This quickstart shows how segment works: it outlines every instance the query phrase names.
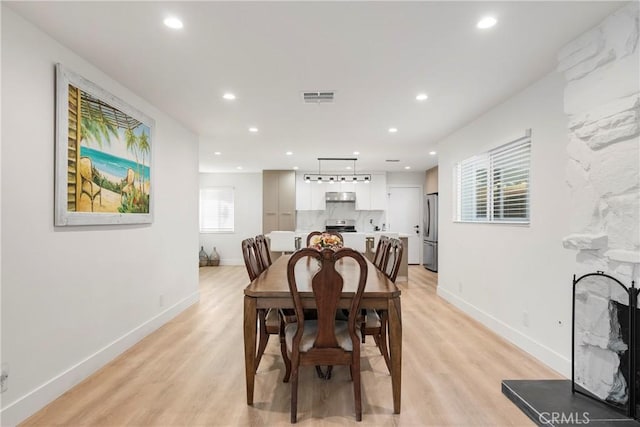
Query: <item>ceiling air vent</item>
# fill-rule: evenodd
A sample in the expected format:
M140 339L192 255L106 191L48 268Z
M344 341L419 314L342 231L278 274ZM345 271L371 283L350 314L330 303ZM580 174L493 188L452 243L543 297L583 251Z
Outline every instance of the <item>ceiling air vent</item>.
M312 104L323 103L334 103L335 91L303 91L302 94L303 102Z
M388 159L384 161L388 162L400 162L400 160L398 159Z

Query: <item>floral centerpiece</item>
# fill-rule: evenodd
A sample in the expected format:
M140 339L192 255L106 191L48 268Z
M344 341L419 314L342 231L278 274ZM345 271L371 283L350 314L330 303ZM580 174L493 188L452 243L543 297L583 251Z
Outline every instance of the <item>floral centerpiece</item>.
M327 248L334 249L338 249L343 247L343 242L338 236L327 233L321 233L323 234L313 236L310 241L309 247L314 248L320 250Z

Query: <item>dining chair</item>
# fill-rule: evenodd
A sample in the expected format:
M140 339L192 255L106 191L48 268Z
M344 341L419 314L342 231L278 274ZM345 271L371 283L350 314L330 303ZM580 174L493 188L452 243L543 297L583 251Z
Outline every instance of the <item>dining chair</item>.
M386 257L384 261L384 267L382 270L389 279L395 283L399 270L404 248L401 240L396 238L390 238L386 252Z
M258 315L259 325L258 329L259 337L257 353L254 365L257 369L266 348L270 334L280 336L281 353L285 355L284 336L284 320L278 310L272 308L267 310L263 309L258 309ZM251 282L260 275L267 267L263 263L258 246L254 238L248 238L242 241L242 250L245 266Z
M269 245L267 238L261 234L255 237L255 240L260 258L261 263L263 268L269 267L272 263Z
M343 242L344 247L351 248L359 252L364 254L367 250L366 241L366 233L351 232L347 232L349 233L344 233Z
M296 314L297 322L285 326L286 362L291 364L290 376L285 375L284 382L291 382L291 423L297 423L297 402L299 371L300 366L321 365L349 365L353 383L356 420L361 421L362 415L360 369L360 331L357 327L359 308L367 278L367 265L363 255L354 250L347 248L337 250L327 249L320 251L310 248L303 248L292 255L288 263L287 276ZM345 280L357 280L356 291L350 305L349 316L346 321L336 320L335 314L342 294ZM295 264L306 258L315 258L320 264L320 269L314 274L309 283L299 283ZM352 258L359 264L359 277L343 278L336 269L336 262L344 258ZM299 288L312 290L317 310L317 319L306 319Z
M384 310L369 309L364 311L364 322L360 325L363 332L362 339L364 344L366 336L372 336L376 345L383 357L388 370L391 372L390 358L387 341L388 312ZM389 279L395 283L399 269L403 254L403 245L400 239L391 238L384 243L383 254L383 261L381 270Z
M384 260L385 259L389 237L385 235L381 235L377 237L376 250L374 257L373 263L378 269L382 269Z

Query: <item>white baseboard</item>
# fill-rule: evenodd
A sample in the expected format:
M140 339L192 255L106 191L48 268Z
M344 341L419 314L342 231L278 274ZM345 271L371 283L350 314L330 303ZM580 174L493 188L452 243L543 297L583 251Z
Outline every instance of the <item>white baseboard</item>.
M112 360L137 343L145 337L165 324L190 306L199 301L200 295L199 291L188 296L99 350L85 359L36 388L8 405L0 411L0 423L3 427L15 426L82 381Z
M227 258L225 259L221 259L220 264L221 265L244 265L244 260L240 258Z
M536 341L509 325L462 299L457 295L446 289L438 287L437 291L438 295L485 326L510 342L520 348L563 376L570 378L571 374L571 360L565 357L546 346Z

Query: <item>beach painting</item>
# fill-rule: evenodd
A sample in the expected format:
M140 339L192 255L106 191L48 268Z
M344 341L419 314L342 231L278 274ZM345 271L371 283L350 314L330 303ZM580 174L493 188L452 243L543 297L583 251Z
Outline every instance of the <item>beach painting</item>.
M73 225L130 224L152 222L152 158L154 121L143 113L89 81L58 64L56 68L57 77L56 124L56 211L55 224L59 226Z

